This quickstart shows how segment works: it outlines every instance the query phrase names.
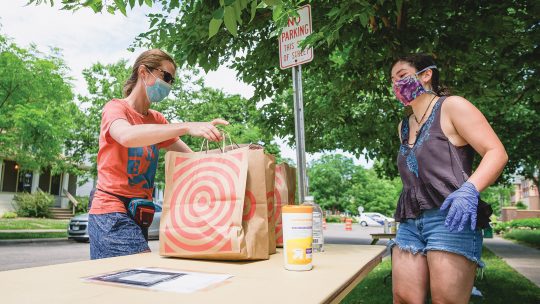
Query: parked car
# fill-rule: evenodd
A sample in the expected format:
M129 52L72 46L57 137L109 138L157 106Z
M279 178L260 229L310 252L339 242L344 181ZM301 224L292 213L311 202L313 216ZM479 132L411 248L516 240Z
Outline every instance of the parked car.
M88 213L75 216L71 218L67 229L68 239L72 239L78 242L85 242L89 241L88 228ZM149 239L159 239L159 231L160 221L162 210L162 202L155 202L155 211L154 218L148 232Z
M67 231L68 235L68 239L72 239L79 242L85 242L89 240L88 231L88 213L77 215L71 218L68 227Z
M384 226L384 222L385 218L388 222L390 222L394 221L394 219L375 212L364 212L359 215L361 216L356 216L355 218L361 226Z

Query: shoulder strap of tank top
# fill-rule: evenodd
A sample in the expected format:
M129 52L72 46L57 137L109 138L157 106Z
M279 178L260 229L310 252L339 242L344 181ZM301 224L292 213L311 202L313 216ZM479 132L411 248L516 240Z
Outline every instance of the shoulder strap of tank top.
M440 121L441 114L442 110L442 106L444 102L448 96L442 96L438 98L437 103L437 107L435 115L435 119L440 123L436 124L438 128L441 128Z
M442 104L443 101L444 103L444 100L448 97L450 96L446 96L444 95L438 98L440 99L438 101Z
M435 132L442 133L441 118L442 106L447 96L439 96L437 100L435 105L433 107L432 113L429 115L432 117L433 121L430 127L431 130Z
M408 143L409 135L409 116L406 116L402 121L400 130L401 142L403 144L407 141Z

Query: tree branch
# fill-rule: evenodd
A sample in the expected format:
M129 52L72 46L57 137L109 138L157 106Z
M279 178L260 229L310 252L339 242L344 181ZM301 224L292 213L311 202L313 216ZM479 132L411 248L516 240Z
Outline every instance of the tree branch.
M7 101L14 91L18 88L19 84L17 85L11 90L10 90L0 105L0 108L2 108Z

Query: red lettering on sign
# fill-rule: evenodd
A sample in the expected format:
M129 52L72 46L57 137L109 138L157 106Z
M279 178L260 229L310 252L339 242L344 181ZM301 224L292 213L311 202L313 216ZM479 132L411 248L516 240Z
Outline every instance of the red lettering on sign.
M296 17L293 17L288 19L288 24L287 26L289 27L297 25L301 20L300 16Z
M285 41L297 38L298 37L305 36L310 34L310 30L309 25L306 24L287 31L282 32L281 41Z

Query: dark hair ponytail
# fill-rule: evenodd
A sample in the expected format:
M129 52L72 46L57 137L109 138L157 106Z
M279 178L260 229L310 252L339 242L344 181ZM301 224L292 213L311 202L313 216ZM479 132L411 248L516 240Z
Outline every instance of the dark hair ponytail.
M430 55L422 53L415 53L417 54L412 54L398 58L393 62L392 67L398 62L406 62L413 66L418 71L430 66L436 65L434 58ZM438 68L433 68L432 70L431 85L434 92L439 96L447 96L451 95L450 89L448 87L441 85L440 80L440 73Z

